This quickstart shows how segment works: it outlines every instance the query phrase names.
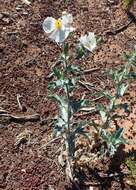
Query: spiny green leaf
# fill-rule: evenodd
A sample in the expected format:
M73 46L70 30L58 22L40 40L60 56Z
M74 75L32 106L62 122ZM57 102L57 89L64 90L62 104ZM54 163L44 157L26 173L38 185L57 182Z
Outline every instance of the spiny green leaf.
M107 113L106 112L101 110L100 113L101 117L103 122L105 123L107 119Z
M59 80L57 80L53 82L49 83L48 88L50 90L52 90L58 88L64 88L67 83L68 83L68 79L63 79L65 80L61 79Z
M88 100L81 100L77 101L73 99L70 101L70 102L72 109L74 113L78 112L80 109L81 108L87 105L88 104Z
M68 64L67 70L68 72L77 73L81 72L81 68L79 66L75 65L71 65L73 64L69 65Z
M52 94L51 96L51 93L48 97L51 99L56 101L63 106L65 103L65 97L60 96L56 94Z
M79 59L86 55L86 53L87 53L85 48L81 45L79 45L76 52L76 58Z
M64 43L64 53L66 57L68 54L69 48L69 44L68 43Z
M99 111L103 122L105 123L107 119L107 112L105 106L102 104L98 104L97 107Z
M110 103L109 107L110 111L114 111L115 107L116 108L115 104L116 100L116 96L115 98L114 95L110 101Z
M110 100L111 100L115 97L112 95L111 94L111 93L107 91L101 93L103 94L103 95Z
M114 133L112 138L116 140L122 137L124 129L122 128L120 128Z
M76 128L74 132L75 134L78 133L83 132L85 127L87 123L86 121L80 121L76 126Z
M125 83L121 84L118 88L118 92L117 92L119 96L123 96L128 88L130 86L127 84L123 84Z
M58 68L54 68L53 71L54 74L58 79L63 78L64 78L64 76Z

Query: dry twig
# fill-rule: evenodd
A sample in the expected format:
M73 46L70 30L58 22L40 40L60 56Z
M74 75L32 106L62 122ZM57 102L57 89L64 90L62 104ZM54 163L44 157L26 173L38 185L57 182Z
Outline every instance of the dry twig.
M130 18L130 21L126 24L122 26L117 29L113 29L112 31L107 31L106 34L109 35L115 35L121 32L122 32L128 28L130 24L134 22L135 24L136 22L136 17L132 12L128 11L127 14L128 18Z
M7 120L7 122L13 122L18 123L29 122L27 121L32 122L40 121L40 115L38 114L23 116L14 116L10 114L6 113L2 113L1 115L0 113L0 118Z

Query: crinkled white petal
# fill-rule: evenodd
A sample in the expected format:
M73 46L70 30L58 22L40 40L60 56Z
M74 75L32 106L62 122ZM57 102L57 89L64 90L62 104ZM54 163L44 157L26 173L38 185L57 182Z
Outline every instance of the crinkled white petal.
M50 33L54 31L52 30L55 30L55 25L56 19L55 19L52 17L48 17L44 20L43 24L43 28L46 33Z
M65 36L69 37L68 36L71 32L75 31L75 28L71 27L66 27L64 26L63 30L65 30L65 32L67 35Z
M83 35L85 36L81 36L79 40L82 45L84 45L86 42L87 35Z
M95 34L92 32L88 32L88 38L93 39L91 38L95 38Z
M96 44L96 38L94 33L90 32L89 31L88 38L89 40L92 44Z
M88 38L89 38L90 45L91 51L92 51L96 48L97 44L96 38L94 33L89 32Z
M68 26L72 24L73 22L73 18L72 14L64 13L63 12L62 19L62 20L67 27L68 24Z
M63 13L62 14L62 18L61 18L65 28L65 31L66 29L69 33L75 31L75 30L76 29L71 26L73 22L73 18L72 14L67 14L69 13L65 12Z
M68 31L64 30L57 30L57 29L53 31L49 36L49 38L50 38L58 43L61 43L68 37L69 33Z
M96 40L94 33L89 32L89 34L84 36L81 36L80 41L81 44L88 50L92 52L96 47L96 43L97 45Z
M70 32L76 31L75 30L75 28L73 27L66 27L66 30Z

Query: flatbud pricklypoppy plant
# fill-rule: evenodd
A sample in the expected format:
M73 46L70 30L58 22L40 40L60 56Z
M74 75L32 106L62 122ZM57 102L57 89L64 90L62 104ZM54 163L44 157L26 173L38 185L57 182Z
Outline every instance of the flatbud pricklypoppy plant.
M56 138L61 138L60 154L58 159L60 164L64 167L65 166L66 175L70 180L74 181L74 165L78 159L76 155L77 147L77 139L82 135L90 140L90 137L95 138L92 134L88 133L86 129L86 126L93 128L98 137L95 142L101 141L102 150L102 154L109 152L111 156L115 153L120 144L126 143L123 137L123 128L116 129L113 133L108 131L111 125L115 119L119 118L116 112L117 107L121 106L125 109L127 109L127 104L117 105L117 99L122 97L125 93L128 88L127 78L132 70L132 61L134 67L135 56L131 57L127 56L131 64L129 64L120 70L119 71L111 72L111 75L115 84L116 92L113 96L110 92L99 92L100 95L106 96L109 100L109 105L99 104L94 111L100 113L102 124L100 125L96 123L92 120L88 125L88 122L81 120L76 121L75 116L83 107L88 111L89 101L85 100L83 95L81 99L76 100L74 96L74 91L77 87L77 82L82 74L85 73L84 70L73 64L70 61L75 59L69 59L73 56L70 56L69 44L65 42L71 32L75 30L72 25L73 21L72 15L66 12L63 12L61 17L57 19L50 17L46 18L43 23L43 30L47 33L48 37L57 43L63 44L63 50L60 60L61 64L53 69L53 74L54 80L48 85L49 91L49 98L56 101L58 105L59 109L59 114L55 123L54 124L54 134L58 137ZM77 52L76 58L81 58L86 55L86 53L95 51L97 45L97 41L94 33L90 32L86 35L80 37ZM61 89L61 94L58 92L57 89ZM108 146L102 146L106 144Z
M59 111L60 113L54 127L54 132L57 137L61 137L62 141L61 152L58 160L61 165L64 162L63 159L65 157L66 167L66 176L68 176L72 181L74 176L73 165L76 158L75 159L76 144L77 138L81 135L87 136L85 128L86 124L86 122L85 121L81 121L76 123L74 121L74 114L76 114L79 110L80 112L81 107L85 106L87 101L83 99L79 100L78 101L74 99L73 94L77 84L76 83L77 79L74 75L75 73L80 72L80 70L76 65L72 65L70 62L69 47L68 43L65 42L70 33L76 30L72 27L73 19L72 15L68 13L64 12L63 12L61 17L59 19L51 18L53 17L48 17L44 20L43 24L43 28L45 32L46 32L50 39L54 40L57 43L62 43L64 48L63 47L63 52L61 55L61 64L62 62L61 68L54 68L53 71L54 76L56 80L50 83L49 86L50 93L49 97L57 102L59 106ZM63 89L64 94L60 95L60 94L53 91L55 89ZM64 152L65 156L63 156Z

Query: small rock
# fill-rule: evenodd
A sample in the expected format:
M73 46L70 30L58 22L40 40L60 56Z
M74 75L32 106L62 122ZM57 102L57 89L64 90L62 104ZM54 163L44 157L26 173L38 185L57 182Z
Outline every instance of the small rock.
M20 6L16 7L17 12L18 11L21 11L22 9L22 7L18 7Z
M6 23L7 24L11 23L10 22L10 19L8 18L4 18L6 17L2 18L2 21Z
M3 14L1 12L0 15L0 21L3 17Z
M30 1L26 0L22 0L23 2L24 3L28 5L32 4L31 3Z
M48 187L48 190L55 190L50 184Z
M24 11L22 14L23 16L24 14L24 16L29 14L29 13Z
M6 11L5 11L1 13L4 17L9 17L10 15L10 13Z
M0 124L0 129L6 127L4 125Z
M91 186L90 185L89 190L93 190L95 189Z
M26 173L26 169L21 169L21 173L22 172Z

